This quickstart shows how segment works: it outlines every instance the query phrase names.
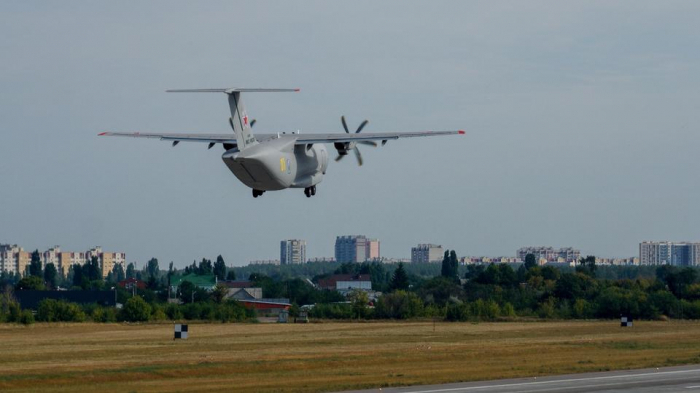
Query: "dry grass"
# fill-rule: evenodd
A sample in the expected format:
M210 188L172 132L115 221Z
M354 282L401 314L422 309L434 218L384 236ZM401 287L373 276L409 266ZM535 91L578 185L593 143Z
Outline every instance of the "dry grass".
M432 323L334 323L299 325L263 324L212 324L190 325L190 340L172 341L172 324L125 325L121 324L39 324L31 326L0 325L0 391L131 391L142 392L185 391L322 391L447 382L685 364L700 362L700 322L635 322L634 328L622 329L616 321L592 322L504 323L438 323L434 332Z

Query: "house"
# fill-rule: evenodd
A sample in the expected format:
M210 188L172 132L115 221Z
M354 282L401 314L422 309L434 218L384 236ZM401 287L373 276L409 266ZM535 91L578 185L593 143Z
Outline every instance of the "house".
M250 281L220 281L219 284L227 287L229 289L225 298L229 299L242 300L259 300L263 298L262 288L253 286L254 284Z
M125 289L129 290L133 290L134 288L139 289L145 289L147 286L146 282L139 280L135 278L128 278L126 279L121 281L117 283L118 286Z
M214 289L217 284L217 280L214 274L205 275L201 275L190 273L190 274L179 276L181 275L173 275L170 280L170 285L172 289L177 290L181 283L185 281L189 281L197 287L210 291Z
M288 299L261 299L259 300L239 300L240 303L247 308L252 308L257 310L259 314L270 315L277 315L284 310L288 311L291 306Z
M327 290L336 290L344 295L353 290L372 291L371 275L367 274L361 274L357 275L349 274L336 274L324 279L319 279L319 288Z

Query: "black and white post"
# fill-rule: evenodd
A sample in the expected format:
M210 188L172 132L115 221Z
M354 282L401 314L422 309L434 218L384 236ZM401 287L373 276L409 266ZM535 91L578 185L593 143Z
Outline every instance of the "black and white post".
M186 324L175 324L174 331L174 339L187 339L188 335L188 325Z
M621 319L621 327L632 327L633 325L633 321L631 317L622 316Z

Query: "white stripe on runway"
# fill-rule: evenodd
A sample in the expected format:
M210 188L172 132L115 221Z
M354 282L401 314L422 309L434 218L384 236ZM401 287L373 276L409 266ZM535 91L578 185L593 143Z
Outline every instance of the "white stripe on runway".
M411 393L435 393L444 392L463 391L487 389L514 387L521 386L525 387L558 383L579 382L583 381L604 380L624 378L635 378L649 376L659 376L675 374L690 373L700 373L700 369L694 369L692 370L661 371L649 373L617 375L611 376L605 376L585 378L563 379L534 382L525 382L508 384L492 385L468 387L452 388L438 389L415 391L411 391Z

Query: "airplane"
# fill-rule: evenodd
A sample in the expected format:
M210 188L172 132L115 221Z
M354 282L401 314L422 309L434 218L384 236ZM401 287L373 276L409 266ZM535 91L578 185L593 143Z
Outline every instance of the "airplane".
M253 197L257 198L267 191L274 191L292 188L304 188L305 196L310 197L316 194L316 185L322 181L328 166L328 154L325 145L332 143L338 154L335 161L339 161L352 151L356 157L358 165L362 166L363 160L357 145L366 145L377 147L380 140L383 147L389 140L402 138L461 134L465 134L464 130L446 131L398 132L380 133L360 133L369 122L365 119L352 134L349 130L344 115L340 120L346 133L320 134L302 134L298 132L253 135L252 128L257 120L249 118L241 99L241 93L264 92L297 92L301 89L239 88L217 88L215 89L178 89L165 91L173 93L223 93L227 95L231 115L228 120L234 134L203 134L120 132L101 132L98 136L114 136L144 138L154 138L172 142L173 147L182 142L195 142L208 143L208 150L217 144L222 144L225 152L222 156L222 160L236 177L245 185L251 188Z

